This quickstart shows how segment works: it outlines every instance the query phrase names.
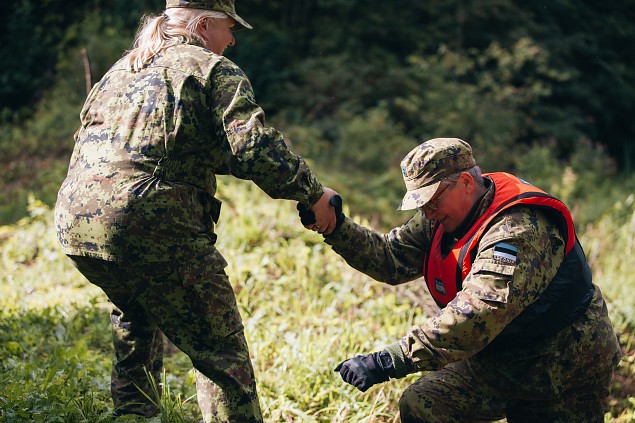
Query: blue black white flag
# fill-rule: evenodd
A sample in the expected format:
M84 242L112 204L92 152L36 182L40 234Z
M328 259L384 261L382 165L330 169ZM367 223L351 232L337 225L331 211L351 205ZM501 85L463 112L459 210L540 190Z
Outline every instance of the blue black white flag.
M507 264L516 264L517 259L518 249L511 245L504 243L499 243L495 245L493 258Z

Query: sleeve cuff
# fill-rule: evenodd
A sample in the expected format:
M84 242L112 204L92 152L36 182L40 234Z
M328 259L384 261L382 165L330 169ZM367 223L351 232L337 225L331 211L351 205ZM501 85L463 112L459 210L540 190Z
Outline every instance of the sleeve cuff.
M352 220L347 216L345 216L344 220L341 225L340 225L329 234L323 236L327 244L332 245L336 244L339 240L344 240L347 242L350 240L351 236L346 236L348 231L349 233L352 226L354 229L354 224Z
M398 343L394 343L384 348L390 355L392 359L395 370L395 378L402 378L406 376L412 372L408 365L408 361L403 351Z

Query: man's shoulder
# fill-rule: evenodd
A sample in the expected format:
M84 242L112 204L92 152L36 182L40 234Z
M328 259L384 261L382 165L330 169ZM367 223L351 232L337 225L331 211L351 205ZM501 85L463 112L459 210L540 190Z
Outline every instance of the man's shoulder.
M561 237L561 231L556 220L553 216L553 213L542 207L538 207L531 205L517 205L501 212L491 223L483 235L482 240L483 244L494 243L504 240L522 239L531 243L537 240L546 240L554 236Z

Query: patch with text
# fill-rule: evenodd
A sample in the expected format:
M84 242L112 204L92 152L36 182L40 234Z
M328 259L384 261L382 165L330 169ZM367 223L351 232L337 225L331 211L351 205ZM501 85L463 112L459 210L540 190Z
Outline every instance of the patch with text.
M495 245L493 258L502 262L506 264L516 264L517 259L518 249L511 245L504 243L499 243Z

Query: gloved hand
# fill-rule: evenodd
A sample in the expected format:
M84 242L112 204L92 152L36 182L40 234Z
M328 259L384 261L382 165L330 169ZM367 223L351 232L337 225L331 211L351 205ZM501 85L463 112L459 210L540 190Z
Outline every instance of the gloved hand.
M390 377L395 375L395 368L391 357L387 351L379 351L365 356L359 355L353 358L346 360L338 365L335 369L340 375L344 381L354 386L363 393L375 384L388 381Z
M335 196L331 197L329 202L334 208L336 219L336 229L344 222L345 218L345 216L342 210L343 201L341 196L339 195L333 195Z
M344 222L345 216L342 211L342 199L340 195L335 195L330 198L329 203L336 210L334 210L336 218L336 230ZM309 209L305 207L302 203L298 203L297 208L301 221L304 226L307 226L315 223L316 219L314 213Z
M314 213L303 204L298 202L297 206L297 210L298 210L302 225L305 226L311 225L315 223L316 223L316 218Z

